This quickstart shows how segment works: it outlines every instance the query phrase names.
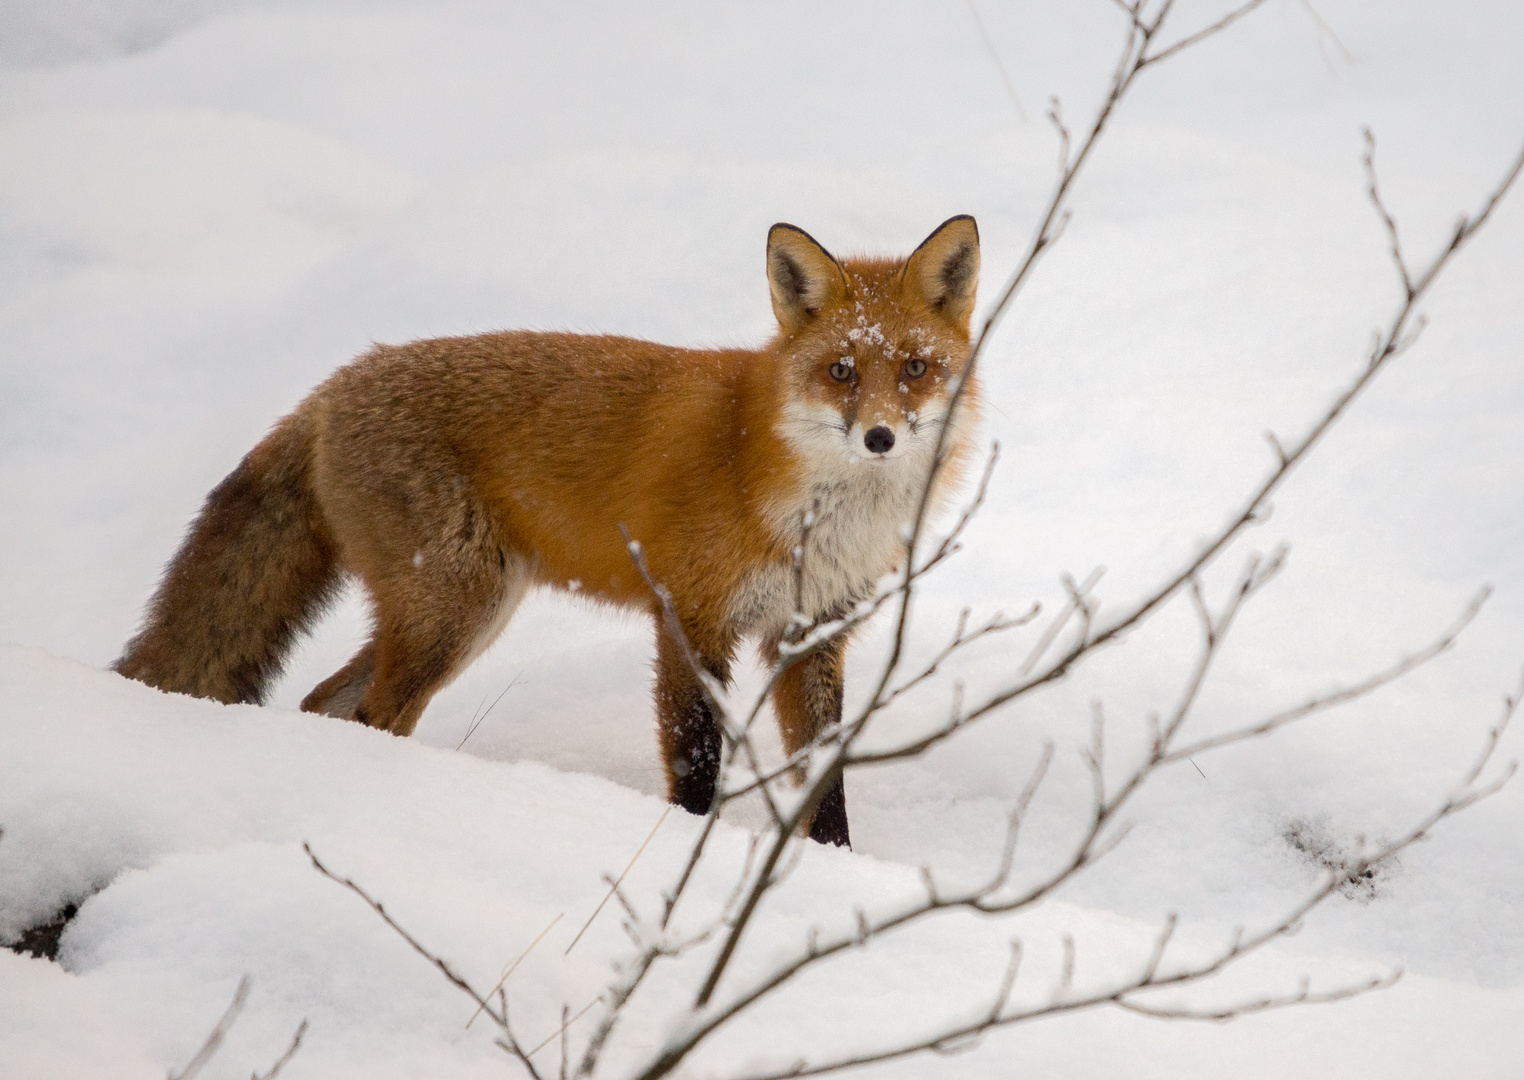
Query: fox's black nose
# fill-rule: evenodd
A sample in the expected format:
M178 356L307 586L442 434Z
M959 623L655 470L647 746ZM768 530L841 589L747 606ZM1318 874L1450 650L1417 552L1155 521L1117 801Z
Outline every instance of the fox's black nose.
M893 431L887 427L880 425L870 429L865 433L864 442L867 449L874 454L884 454L893 447L895 439Z

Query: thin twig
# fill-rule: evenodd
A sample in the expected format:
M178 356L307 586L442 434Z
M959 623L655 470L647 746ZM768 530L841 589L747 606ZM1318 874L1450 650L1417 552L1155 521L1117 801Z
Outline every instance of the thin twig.
M171 1072L167 1074L167 1080L192 1080L210 1060L221 1046L232 1026L245 1006L250 986L250 979L246 976L240 980L232 1000L197 1052L179 1073Z
M264 1073L256 1073L251 1076L251 1080L275 1080L299 1049L308 1027L308 1021L304 1018L298 1026L286 1051L274 1062L269 1070Z
M1360 698L1401 678L1452 648L1462 631L1472 622L1491 593L1490 588L1485 588L1476 595L1457 619L1439 638L1418 652L1402 658L1393 665L1358 682L1313 698L1295 707L1274 714L1257 724L1236 729L1218 736L1207 737L1170 751L1159 758L1160 762L1171 763L1190 759L1194 755L1268 734L1288 724Z
M1376 139L1369 127L1362 129L1366 147L1364 161L1367 177L1367 190L1368 196L1382 221L1388 236L1393 262L1398 273L1407 299L1411 301L1414 295L1414 287L1408 267L1403 255L1397 223L1384 204L1380 193L1375 165Z
M507 965L499 980L485 996L488 1001L493 995L502 992L507 980L528 955L558 922L564 913L558 913L551 921L525 948L516 958ZM485 1004L479 1004L477 1009L468 1020L465 1027L469 1029L475 1020L485 1008Z
M1252 0L1229 12L1216 22L1155 53L1142 57L1139 62L1139 68L1161 61L1194 44L1225 29L1263 4L1266 0Z
M563 957L569 954L607 903L609 899L613 897L626 876L652 839L672 809L672 804L668 803L647 836L638 847L624 869L610 887L608 891L563 953Z
M591 1010L597 1003L599 999L595 998L586 1005L574 1016L567 1020L565 1016L567 1009L563 1005L563 1022L561 1026L533 1048L526 1052L526 1056L531 1056L543 1049L559 1037L563 1036L570 1026Z
M506 996L501 997L502 1011L495 1011L490 1004L490 995L481 994L443 959L429 950L393 919L380 901L374 899L360 886L351 879L338 876L324 865L312 850L308 842L303 841L303 849L318 872L356 894L395 932L416 952L433 966L450 982L476 1002L498 1025L502 1038L501 1045L519 1061L534 1080L544 1080L519 1047L510 1029L507 1012Z
M479 718L473 715L473 719L461 741L457 746L457 751L461 750L469 738L507 693L521 678L527 668L520 671L489 706L482 712Z
M967 6L978 30L987 52L997 71L1008 95L1023 124L1031 122L1021 102L1002 60L978 10L974 0L965 0Z

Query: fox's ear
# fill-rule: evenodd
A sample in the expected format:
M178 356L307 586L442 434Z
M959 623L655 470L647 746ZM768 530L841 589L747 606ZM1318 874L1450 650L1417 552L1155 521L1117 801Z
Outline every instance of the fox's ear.
M825 307L844 298L846 291L845 276L834 258L807 233L788 223L777 223L769 230L767 246L767 269L773 310L781 326L787 331L795 331Z
M972 215L958 215L944 222L911 255L903 271L906 287L919 292L928 304L956 325L966 327L974 307L980 264L980 247L977 226Z

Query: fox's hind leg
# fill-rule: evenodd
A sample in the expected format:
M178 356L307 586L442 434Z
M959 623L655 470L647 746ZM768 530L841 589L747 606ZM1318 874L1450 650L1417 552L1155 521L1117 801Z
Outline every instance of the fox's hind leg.
M530 572L523 560L498 550L483 558L462 559L456 551L431 561L429 552L421 552L403 581L368 582L375 602L376 630L372 641L374 672L355 706L352 718L400 736L411 735L429 699L497 638L530 585ZM352 687L357 674L366 649L315 692L338 681L339 693Z
M312 690L302 701L300 707L302 711L317 713L341 719L352 719L363 695L373 678L375 666L375 642L369 642L343 667Z

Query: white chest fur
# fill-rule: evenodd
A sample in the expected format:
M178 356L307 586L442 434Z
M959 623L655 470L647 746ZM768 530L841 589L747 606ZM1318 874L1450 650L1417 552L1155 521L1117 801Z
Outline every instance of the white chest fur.
M799 545L807 512L813 518L803 556L802 581L797 581L793 566L786 562L762 568L750 575L731 603L732 620L743 634L769 636L781 634L798 607L809 620L838 617L854 604L872 595L876 583L899 564L904 552L903 531L914 519L920 496L923 470L906 461L852 463L812 480L798 505L779 508L769 516L775 533L792 547Z

